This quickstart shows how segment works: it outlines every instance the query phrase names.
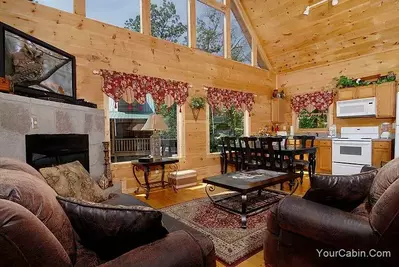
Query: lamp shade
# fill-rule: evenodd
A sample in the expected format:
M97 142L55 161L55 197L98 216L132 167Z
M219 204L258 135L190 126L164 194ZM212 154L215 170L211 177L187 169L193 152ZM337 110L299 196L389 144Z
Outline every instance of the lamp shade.
M152 114L147 120L142 129L140 130L167 130L168 128L168 127L165 122L163 116L158 114Z

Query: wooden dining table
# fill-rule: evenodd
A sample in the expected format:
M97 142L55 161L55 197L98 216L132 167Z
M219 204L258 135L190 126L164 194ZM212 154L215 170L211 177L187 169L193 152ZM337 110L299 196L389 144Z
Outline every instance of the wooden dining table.
M279 153L281 157L287 157L289 160L289 165L288 169L291 171L294 171L294 164L293 164L296 156L307 155L308 155L308 159L312 167L312 174L316 173L315 172L317 147L305 147L305 148L292 145L281 146L281 150L280 151L276 145L275 148L275 153ZM220 161L221 167L221 173L223 173L224 157L227 154L223 152L223 146L219 145L219 146L221 153L221 157ZM254 148L254 152L255 154L255 150ZM242 151L238 151L239 153Z

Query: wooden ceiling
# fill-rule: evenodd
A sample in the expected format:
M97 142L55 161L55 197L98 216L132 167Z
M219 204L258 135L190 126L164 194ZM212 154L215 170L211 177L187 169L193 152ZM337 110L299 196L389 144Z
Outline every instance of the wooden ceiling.
M306 6L318 2L318 0L240 0L260 40L260 44L266 52L273 67L277 72L287 72L326 64L337 61L344 60L360 56L399 48L399 0L340 0L338 5L333 7L330 3L321 5L312 9L309 16L302 15Z

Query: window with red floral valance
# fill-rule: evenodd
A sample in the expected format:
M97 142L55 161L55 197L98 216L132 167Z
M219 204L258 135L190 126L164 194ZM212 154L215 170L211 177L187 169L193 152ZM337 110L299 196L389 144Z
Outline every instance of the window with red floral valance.
M116 103L121 99L130 104L136 100L139 104L144 104L146 101L146 95L150 93L157 107L164 103L169 107L175 103L181 107L186 101L188 97L188 91L191 86L188 83L152 77L113 71L101 70L100 73L104 81L102 91L108 96L113 99Z
M228 109L234 106L238 110L245 111L246 109L249 113L253 108L255 95L252 93L242 92L224 89L215 88L211 87L204 87L207 91L207 98L209 105L213 108L220 108L224 107Z
M294 112L298 114L304 109L308 110L309 111L316 109L320 111L327 111L329 107L333 102L334 97L334 93L331 91L320 91L318 92L310 93L299 95L292 96L291 101L291 107Z

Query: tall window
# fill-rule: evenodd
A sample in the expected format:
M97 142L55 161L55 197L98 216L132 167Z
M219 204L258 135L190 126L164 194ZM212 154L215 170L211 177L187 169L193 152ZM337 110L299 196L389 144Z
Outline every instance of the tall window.
M74 3L73 5L74 0L61 0L63 1L57 0L37 0L32 2L36 2L39 4L45 5L51 7L68 12L73 13L73 9Z
M223 108L214 110L209 106L209 116L210 148L210 153L220 152L221 138L225 136L232 136L239 137L244 134L244 113L241 111L237 111L234 107L229 109Z
M150 137L153 131L141 131L149 116L155 112L155 106L152 97L148 93L146 103L142 105L136 102L129 104L120 99L116 106L114 101L110 99L109 104L111 147L111 154L112 162L120 162L133 160L150 154ZM177 108L176 104L168 108L163 104L156 113L163 115L165 121L169 130L161 132L162 155L168 157L177 156Z
M251 64L251 51L252 39L249 33L242 20L239 16L238 12L234 13L232 8L231 15L231 58L236 61L242 62L247 64Z
M133 31L140 32L140 0L86 0L86 17L110 24L116 26L129 29Z
M187 27L188 23L187 14L187 1L177 0L151 0L151 32L152 36L156 37L176 43L183 45L188 45L188 34Z
M196 12L197 24L196 28L197 40L197 48L202 50L216 55L223 56L224 44L224 14L220 11L209 6L197 0L196 5Z
M319 129L323 128L323 129L328 127L328 111L326 111L322 112L316 109L310 112L308 110L304 109L299 113L298 118L298 129Z

